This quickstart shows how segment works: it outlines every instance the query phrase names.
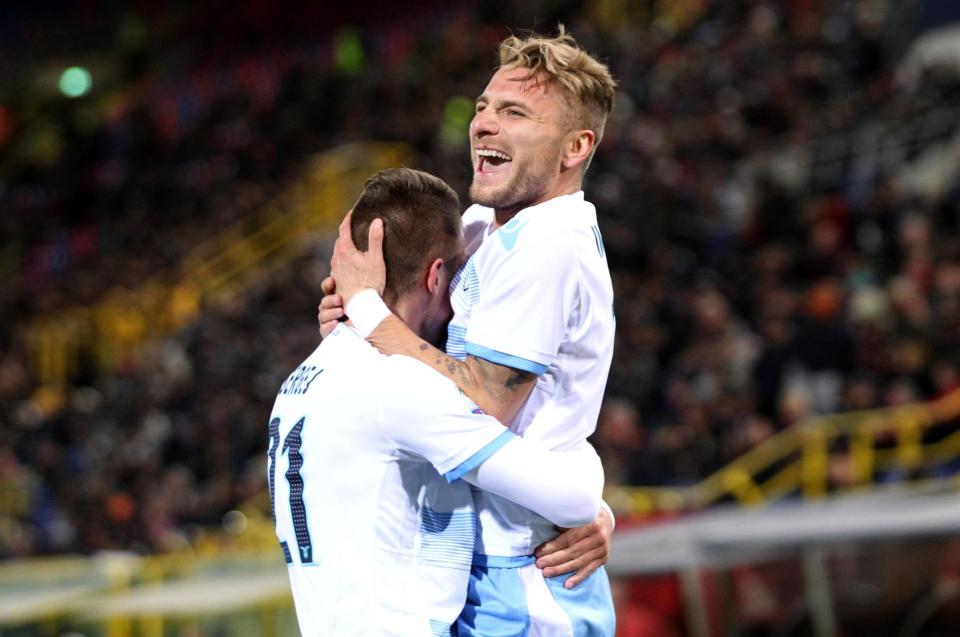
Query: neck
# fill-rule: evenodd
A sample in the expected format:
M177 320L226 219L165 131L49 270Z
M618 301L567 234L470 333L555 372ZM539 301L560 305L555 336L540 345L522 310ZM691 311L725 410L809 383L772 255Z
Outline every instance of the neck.
M415 333L422 338L421 333L424 316L412 294L404 294L392 303L388 304L389 309Z
M494 209L495 218L494 219L493 228L495 229L507 223L523 209L530 206L524 206L502 209L498 208Z
M494 208L495 219L493 226L493 231L508 222L522 210L541 204L558 197L573 194L582 189L582 181L578 179L574 182L565 184L561 182L554 188L532 201L505 208Z

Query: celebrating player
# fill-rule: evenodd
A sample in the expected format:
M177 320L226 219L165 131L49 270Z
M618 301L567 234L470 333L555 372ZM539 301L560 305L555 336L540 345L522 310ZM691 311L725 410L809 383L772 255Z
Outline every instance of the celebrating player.
M476 532L470 490L459 478L520 503L561 524L581 524L594 518L599 507L603 477L599 459L588 445L571 452L552 452L516 436L491 417L483 414L449 380L412 358L381 355L347 324L342 324L288 377L279 390L269 424L268 481L277 533L287 562L302 635L392 635L410 637L446 634L463 606ZM353 236L363 239L376 216L385 233L384 254L389 272L383 294L393 310L421 339L436 343L441 337L451 313L447 292L449 277L464 259L458 197L443 181L430 175L407 169L392 169L371 177L353 211Z
M477 101L469 132L474 173L470 194L476 204L465 212L463 222L469 259L450 286L455 315L448 329L447 356L427 345L385 309L377 294L385 281L376 230L370 234L370 250L358 252L343 224L332 262L338 295L327 296L320 306L323 333L342 316L341 302L346 301L346 313L374 345L384 353L413 355L456 382L479 406L525 438L558 450L578 447L594 429L611 360L614 335L612 288L594 207L583 199L582 179L611 111L616 86L606 67L583 51L561 27L558 37L507 38L500 46L500 66ZM612 635L615 624L608 580L600 564L606 560L608 533L598 538L596 524L555 537L554 525L537 514L489 493L473 492L481 526L466 608L458 623L458 635ZM551 556L539 561L547 580L536 570L534 551L542 543ZM566 582L550 575L577 570Z

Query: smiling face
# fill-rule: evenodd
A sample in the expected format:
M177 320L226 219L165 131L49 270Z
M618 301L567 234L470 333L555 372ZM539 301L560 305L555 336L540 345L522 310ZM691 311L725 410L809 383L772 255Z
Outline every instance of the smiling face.
M528 79L529 70L523 67L497 70L476 104L476 113L470 125L471 150L474 173L469 195L475 203L494 208L499 214L511 215L524 208L579 189L580 179L563 168L565 142L571 132L567 106L560 95L560 89L543 75Z

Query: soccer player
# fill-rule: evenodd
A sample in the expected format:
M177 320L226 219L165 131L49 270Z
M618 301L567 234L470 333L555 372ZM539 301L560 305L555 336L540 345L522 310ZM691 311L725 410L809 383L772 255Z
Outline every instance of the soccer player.
M603 478L599 459L588 445L572 452L552 452L518 437L463 396L455 384L413 358L380 354L344 322L288 377L279 390L269 423L268 482L276 529L288 566L299 624L304 636L365 635L409 637L447 635L464 603L476 532L470 490L460 479L523 504L560 524L582 524L594 518L599 507ZM407 169L391 169L369 179L352 215L352 236L364 239L374 217L384 233L383 252L389 271L383 293L392 310L425 342L440 341L451 313L447 292L450 277L464 259L458 196L437 177Z
M612 107L616 85L606 67L583 51L562 27L557 37L507 38L500 46L500 66L477 101L469 132L474 173L470 194L475 204L462 217L469 259L450 285L455 316L449 327L445 355L430 347L386 311L376 294L383 282L383 267L377 252L377 233L371 233L369 251L359 252L342 226L331 268L339 294L323 299L320 317L323 332L343 313L338 304L346 301L346 312L370 342L383 352L413 355L456 382L480 407L526 438L558 450L578 447L594 429L611 360L614 335L612 288L594 207L583 199L582 180ZM458 624L459 635L613 635L615 621L607 576L599 564L606 560L606 545L596 547L594 530L575 530L556 537L554 526L537 514L491 494L474 491L481 526L467 604ZM542 543L552 557L539 559L545 578L536 570L534 552ZM549 576L576 569L567 581Z

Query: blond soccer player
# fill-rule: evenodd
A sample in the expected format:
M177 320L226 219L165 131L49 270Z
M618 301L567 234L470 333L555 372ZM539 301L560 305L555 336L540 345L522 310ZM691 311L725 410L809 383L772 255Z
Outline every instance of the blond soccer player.
M371 232L369 250L358 251L342 225L332 265L337 294L329 294L320 305L321 332L327 332L345 312L372 344L385 353L413 355L452 380L485 411L526 439L556 450L580 449L595 427L612 356L614 325L612 287L594 206L584 199L582 181L612 108L616 85L606 67L581 49L562 28L556 37L509 37L499 46L500 65L477 101L470 132L473 179L469 193L474 203L462 216L468 260L450 284L453 313L444 354L420 339L385 308L379 297L385 278L376 232ZM529 509L477 489L473 497L480 526L466 602L456 628L458 636L613 636L615 621L608 579L602 566L607 557L613 516L603 512L593 524L558 535L555 525Z

